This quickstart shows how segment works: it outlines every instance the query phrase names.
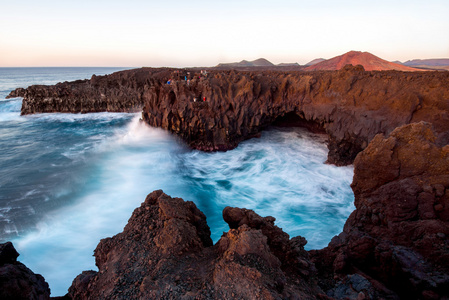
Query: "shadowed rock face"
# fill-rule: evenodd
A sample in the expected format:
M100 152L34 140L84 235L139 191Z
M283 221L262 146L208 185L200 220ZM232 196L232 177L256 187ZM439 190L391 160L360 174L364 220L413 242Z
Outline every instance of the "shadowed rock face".
M347 274L361 274L368 278L373 278L405 299L438 299L449 292L449 145L441 147L435 144L436 137L429 124L421 122L404 126L393 131L388 137L377 135L365 150L358 155L354 163L354 179L352 185L354 192L356 209L349 217L342 233L334 238L326 249L312 252L314 259L324 278L328 274L334 274L336 278L330 278L322 284L332 285L338 280L347 281Z
M283 116L295 115L302 120L302 124L328 134L328 162L339 165L351 164L358 153L365 148L374 136L379 133L388 134L397 127L409 123L423 121L432 123L437 135L438 143L443 144L449 142L449 72L406 72L388 71L366 72L359 66L348 66L338 71L296 72L278 72L270 71L244 72L211 70L206 77L190 69L189 84L176 71L187 74L187 70L161 69L144 68L119 72L106 76L93 76L91 80L63 83L52 86L32 86L19 93L24 94L22 114L45 112L62 112L135 111L143 108L142 117L149 125L166 129L174 133L194 148L206 151L227 150L236 147L242 140L257 136L265 128ZM171 84L166 84L168 79L172 79Z
M41 300L50 299L50 290L48 285L42 276L34 273L24 265L16 260L19 255L11 243L9 242L0 245L0 299L32 299Z
M208 151L231 149L244 139L254 136L277 119L288 114L295 114L306 123L313 124L328 133L329 162L339 165L351 164L357 153L362 150L377 133L387 134L397 127L407 123L425 120L434 124L438 134L444 135L449 129L449 74L433 73L365 72L361 67L348 67L336 72L290 73L263 72L258 74L231 72L212 73L207 77L187 84L180 82L170 85L159 85L152 88L151 96L146 98L143 116L144 120L152 126L165 128L175 133L195 148ZM193 102L193 98L204 99L205 96L206 102Z

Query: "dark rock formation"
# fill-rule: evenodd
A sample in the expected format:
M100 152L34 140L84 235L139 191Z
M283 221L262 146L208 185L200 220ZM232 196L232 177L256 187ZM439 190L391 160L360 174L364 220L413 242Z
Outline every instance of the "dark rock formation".
M13 246L11 242L0 244L0 299L31 299L42 300L50 298L50 290L48 285L42 276L34 273L24 265L16 260L19 255Z
M171 74L167 69L160 69L142 68L140 69L115 73L105 76L95 76L94 74L90 80L81 80L59 83L53 86L36 85L31 86L24 90L20 88L13 91L6 97L9 98L20 96L24 98L22 105L21 113L26 114L59 112L68 113L111 112L137 112L141 111L145 89L153 84L154 78L158 78L166 73Z
M69 295L74 299L283 299L314 299L320 292L315 282L315 270L303 248L305 240L299 237L290 240L287 234L274 225L274 217L263 218L249 210L234 208L225 208L224 217L231 225L231 230L227 233L213 247L205 217L192 202L185 202L179 198L172 198L158 190L148 195L141 207L135 210L123 232L111 238L103 239L95 250L96 263L100 272L88 271L84 272L75 279L69 290Z
M447 134L449 130L449 74L438 73L366 72L361 67L348 67L336 72L288 73L271 72L245 73L231 71L211 73L208 77L193 81L188 85L181 81L170 85L157 85L152 88L149 96L145 101L143 119L152 126L165 128L175 133L195 148L208 151L231 149L244 139L257 135L264 128L285 115L295 115L297 119L322 129L329 135L328 147L329 151L328 162L340 165L350 164L358 153L366 147L371 139L378 133L389 133L398 126L423 120L433 123L437 132L445 141L449 140ZM194 102L194 98L207 101Z
M367 72L361 67L348 66L338 71L300 72L280 72L268 71L246 72L209 70L207 76L194 70L156 69L147 68L123 71L106 76L94 76L89 80L61 83L54 86L33 86L26 89L21 113L56 112L134 111L143 106L142 117L149 125L166 129L174 133L194 148L207 151L233 149L241 141L258 135L265 127L286 116L294 116L299 123L326 132L329 137L328 143L329 151L328 162L340 165L351 164L359 152L364 149L377 133L388 134L399 126L414 122L425 121L433 124L440 144L448 143L449 139L449 72L407 72L387 71ZM171 84L165 84L171 78Z
M380 287L384 294L391 298L396 294L405 299L440 299L449 295L449 145L441 147L434 143L437 139L429 124L422 122L404 126L393 131L388 137L377 135L365 150L358 155L354 163L354 179L352 185L354 191L356 208L345 224L344 231L333 239L327 248L312 252L316 266L320 270L321 284L323 288L331 288L331 295L349 295L352 291L337 286L354 278L354 274L366 284Z
M10 94L5 98L10 99L8 98L24 97L25 95L26 89L22 88L18 88L14 90L10 92Z

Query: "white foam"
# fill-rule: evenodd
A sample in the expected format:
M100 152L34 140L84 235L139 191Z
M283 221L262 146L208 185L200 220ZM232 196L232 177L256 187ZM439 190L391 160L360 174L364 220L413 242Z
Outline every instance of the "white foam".
M253 209L262 216L271 215L276 217L278 226L282 227L293 236L300 235L304 236L309 240L308 248L313 249L325 247L332 236L340 232L347 217L354 208L352 191L349 186L352 179L353 167L338 167L324 164L328 152L322 138L300 129L292 129L292 131L276 130L265 132L261 139L244 142L236 150L219 153L188 153L182 157L183 163L192 184L198 184L197 190L213 187L215 198L210 201L217 203L219 211L227 205ZM334 222L326 222L330 217ZM218 224L209 224L212 228ZM219 218L216 222L223 223ZM215 234L214 239L220 237ZM219 184L225 181L226 185Z
M29 115L23 116L30 119L50 120L66 122L76 122L93 120L109 122L111 119L128 118L130 113L101 112L96 113L45 113Z
M193 201L206 213L215 241L227 227L222 220L221 211L225 206L247 207L264 216L271 215L277 218L276 224L288 231L293 236L300 234L306 237L314 249L328 243L331 237L341 231L345 219L353 208L349 185L352 175L352 167L339 168L323 164L327 151L320 137L314 137L302 130L284 131L276 130L264 133L261 139L253 139L243 143L233 151L209 153L187 150L165 131L149 127L139 121L137 114L124 128L118 130L110 137L99 137L93 148L74 154L89 160L89 174L78 174L87 183L71 200L71 205L50 213L38 224L36 232L18 238L14 242L22 261L35 272L42 274L50 284L53 296L64 295L74 278L84 270L95 269L92 253L100 239L112 236L122 231L132 212L145 198L148 193L156 189L163 189L167 194ZM50 114L42 117L71 122L116 117L116 115L107 113L83 115ZM298 135L305 139L297 139Z
M153 190L162 187L169 187L175 175L175 164L170 152L178 149L176 144L172 142L172 138L165 132L148 127L134 118L125 132L119 131L112 137L104 141L96 150L98 155L95 159L95 171L85 179L88 183L86 189L77 196L72 205L48 214L44 220L38 224L37 231L20 238L14 242L23 262L34 271L43 275L50 284L52 296L65 294L72 280L84 270L95 268L92 253L100 239L110 236L122 231L132 212L144 200L146 195Z

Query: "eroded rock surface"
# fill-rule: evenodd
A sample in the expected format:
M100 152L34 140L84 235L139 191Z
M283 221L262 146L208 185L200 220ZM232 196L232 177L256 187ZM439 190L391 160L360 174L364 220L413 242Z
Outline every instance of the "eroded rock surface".
M226 150L236 147L242 140L257 136L265 128L280 118L287 116L299 125L328 133L329 162L339 165L351 164L358 153L365 148L377 133L388 134L399 126L414 122L425 121L433 124L439 143L444 144L449 141L449 72L430 72L366 71L360 66L353 67L349 65L338 71L292 72L261 71L249 72L210 70L207 75L201 74L196 70L155 69L149 68L122 71L106 76L94 76L89 80L61 83L54 86L31 86L24 91L22 114L45 112L90 112L107 111L128 112L143 109L142 117L149 125L166 129L174 133L194 148L207 151Z
M0 299L30 299L41 300L50 299L50 290L47 283L41 275L34 273L23 264L17 261L18 254L11 242L0 244Z
M356 209L349 217L342 233L334 238L326 249L312 252L316 266L320 271L322 287L328 286L335 293L335 284L348 281L355 274L362 277L373 286L379 286L389 298L418 299L447 299L449 294L449 145L441 147L435 143L437 139L430 124L422 122L403 126L393 131L389 136L377 135L365 150L358 155L354 163L354 178L352 186L354 192Z
M321 292L316 284L315 270L303 248L305 241L300 237L290 240L287 234L274 225L274 217L263 218L249 210L234 208L225 208L224 215L226 220L232 220L232 229L227 233L213 247L205 217L192 202L185 202L179 198L172 198L158 190L148 195L144 203L135 210L123 232L113 237L101 241L95 251L96 263L100 271L85 271L76 278L69 290L69 295L74 299L286 299L313 299Z

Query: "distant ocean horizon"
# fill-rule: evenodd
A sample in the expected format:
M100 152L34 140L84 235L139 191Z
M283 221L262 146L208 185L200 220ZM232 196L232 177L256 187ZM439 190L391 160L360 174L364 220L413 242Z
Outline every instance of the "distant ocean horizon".
M100 239L112 236L122 231L133 211L152 190L161 189L171 196L193 201L205 214L215 243L229 228L222 218L222 209L227 206L248 208L263 216L275 216L277 225L293 237L299 235L307 238L306 250L324 248L333 236L340 233L347 218L354 209L354 198L350 185L353 174L353 166L339 167L325 164L327 149L324 136L313 134L302 128L270 128L262 133L261 138L246 140L232 151L209 153L192 150L164 130L149 127L139 122L140 114L114 113L70 114L55 113L20 116L22 98L5 99L11 90L36 84L54 84L60 82L91 78L93 74L102 75L129 68L99 67L0 67L0 243L12 241L20 255L18 260L26 264L33 272L42 274L50 285L53 297L65 295L73 279L84 270L96 269L93 252Z

